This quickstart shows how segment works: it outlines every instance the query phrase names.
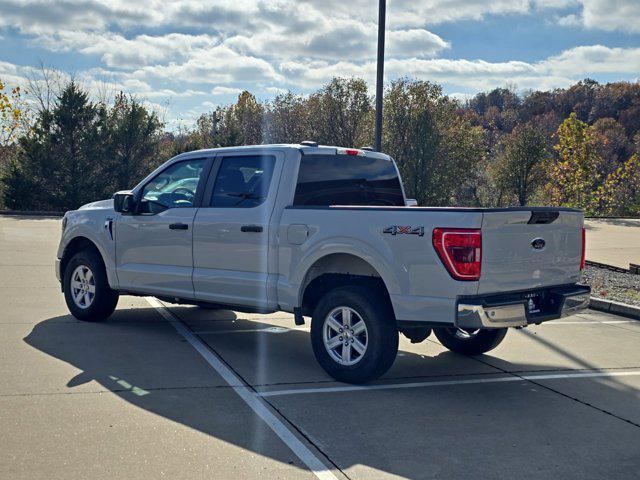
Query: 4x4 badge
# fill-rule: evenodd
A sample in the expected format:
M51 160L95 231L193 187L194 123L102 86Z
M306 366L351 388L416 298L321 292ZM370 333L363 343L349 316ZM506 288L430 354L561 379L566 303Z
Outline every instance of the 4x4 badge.
M424 236L424 227L422 226L417 227L407 226L399 226L393 225L395 226L390 226L383 229L383 233L394 235L399 234L406 234Z

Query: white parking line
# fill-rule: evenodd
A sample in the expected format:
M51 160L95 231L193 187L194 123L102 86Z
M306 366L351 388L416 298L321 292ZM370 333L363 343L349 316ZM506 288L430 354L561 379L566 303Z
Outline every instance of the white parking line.
M528 380L537 380L583 378L606 377L633 376L640 376L640 370L633 371L611 372L591 372L564 374L545 374L525 375L474 379L420 382L391 384L358 386L354 385L334 387L280 390L268 391L259 393L260 396L265 397L290 395L324 393L333 393L342 392L380 390L411 388L418 388L444 386L478 384L513 382Z
M310 449L301 442L289 429L268 407L266 403L233 372L230 368L172 313L154 297L145 297L148 303L166 320L173 326L180 335L186 339L207 362L239 396L307 466L317 478L324 480L337 480L337 478Z
M550 321L543 324L544 326L561 325L571 325L592 324L616 324L635 323L638 321L634 320L614 320L612 321Z
M276 333L274 334L286 333L292 331L307 331L311 330L307 327L290 328L286 327L271 326L273 327L261 327L255 328L235 329L211 330L193 331L199 335L217 335L221 334L244 333L260 332L261 333Z

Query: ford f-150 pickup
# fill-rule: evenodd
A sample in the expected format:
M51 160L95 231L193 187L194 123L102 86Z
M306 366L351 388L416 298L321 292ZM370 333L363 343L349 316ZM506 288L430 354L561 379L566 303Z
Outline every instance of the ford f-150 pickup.
M477 355L495 348L503 339L509 327L523 327L574 314L589 306L590 288L579 283L584 265L585 242L582 213L575 209L546 207L470 208L415 207L405 196L396 163L387 155L369 150L320 146L311 141L297 145L269 145L203 150L180 154L159 167L131 191L117 192L112 199L89 204L65 214L56 267L68 307L77 319L97 321L112 315L120 294L157 296L163 301L254 312L290 311L298 325L311 316L311 345L319 364L337 380L357 383L375 379L387 371L397 355L399 331L416 343L433 333L444 347L461 354Z

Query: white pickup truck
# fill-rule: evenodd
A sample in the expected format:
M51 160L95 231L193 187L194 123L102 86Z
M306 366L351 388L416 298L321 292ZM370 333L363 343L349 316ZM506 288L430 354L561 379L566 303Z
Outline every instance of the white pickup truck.
M566 208L436 208L408 206L396 165L389 156L369 150L319 146L311 141L296 145L273 145L201 150L178 155L154 171L131 191L116 193L113 199L88 204L64 215L56 268L70 313L82 320L103 320L113 313L120 295L151 295L170 302L254 312L291 311L298 325L311 316L311 343L318 362L336 380L361 383L381 376L393 364L398 348L398 331L417 343L433 333L447 349L473 356L489 351L503 340L508 327L523 327L575 313L588 307L590 288L579 284L584 261L585 244L582 212Z

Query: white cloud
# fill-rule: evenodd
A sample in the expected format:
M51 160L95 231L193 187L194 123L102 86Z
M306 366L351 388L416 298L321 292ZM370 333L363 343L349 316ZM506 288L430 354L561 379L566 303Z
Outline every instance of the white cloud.
M221 86L217 86L212 89L210 93L215 96L224 95L236 95L241 93L242 89L230 87Z
M431 25L462 20L481 20L488 15L524 14L530 11L530 0L433 0L429 1L397 0L389 10L389 22L391 26L412 26Z
M422 29L410 29L408 30L395 30L387 33L386 55L393 57L409 57L413 56L420 57L431 57L445 49L450 48L450 44L437 35L426 30Z
M575 77L602 73L633 74L637 72L640 65L640 48L612 48L601 45L581 46L570 49L539 63L540 67L554 73Z
M570 14L562 16L555 16L555 22L559 25L565 27L572 27L581 26L582 20L578 15L574 14Z
M53 2L45 0L3 0L2 13L0 17L0 26L14 27L26 33L35 34L42 34L51 33L66 29L71 30L103 30L111 24L117 24L123 26L129 26L143 23L152 24L161 21L160 15L162 4L161 0L136 2L101 0L60 0Z
M108 32L101 33L82 31L70 31L64 30L56 33L39 36L37 41L55 51L76 52L87 55L98 55L108 67L126 69L137 68L148 65L169 63L187 59L196 51L210 49L219 43L218 38L208 35L191 35L176 33L172 33L160 36L138 35L129 39L121 35Z
M489 89L503 85L507 82L514 82L521 88L549 89L559 87L565 87L587 76L604 73L611 74L634 74L640 62L640 48L612 48L596 45L578 47L567 50L541 61L532 63L519 61L491 62L482 60L446 59L392 58L386 61L385 74L387 80L405 76L445 83L453 87L476 91ZM280 65L280 70L292 84L309 89L328 81L334 76L355 77L363 78L373 85L375 74L375 62L368 62L361 64L346 62L313 62L309 63L287 62Z
M608 30L621 30L633 32L640 32L640 1L636 0L581 0L583 7L582 17L584 26L590 28Z
M283 88L277 87L267 87L263 89L265 92L276 95L280 94L284 94L288 92L289 90Z
M268 61L257 57L240 54L225 46L217 46L209 49L201 49L194 51L190 57L184 62L145 66L132 72L131 76L147 81L157 80L176 82L182 84L186 83L205 84L223 84L261 81L265 82L282 81L282 77Z

